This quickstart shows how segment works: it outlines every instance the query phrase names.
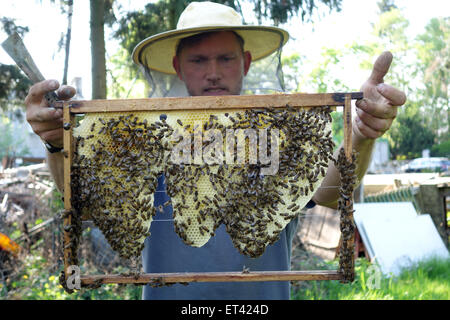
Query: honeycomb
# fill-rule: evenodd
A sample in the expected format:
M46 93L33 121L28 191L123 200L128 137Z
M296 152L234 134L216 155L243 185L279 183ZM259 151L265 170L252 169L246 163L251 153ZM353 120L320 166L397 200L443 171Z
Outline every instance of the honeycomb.
M165 134L164 126L159 120L159 115L148 113L136 115L110 114L98 114L88 114L73 131L75 147L74 159L71 172L74 183L72 184L73 206L83 213L87 211L95 223L104 234L113 249L117 251L122 257L129 258L138 256L143 248L143 242L148 235L151 222L156 210L153 206L154 194L157 184L157 177L163 172L165 148L161 143L161 136Z
M136 257L140 255L153 218L163 208L153 208L153 196L159 175L164 174L167 188L173 208L173 221L175 231L188 246L201 247L213 236L216 229L223 223L235 246L241 253L251 257L261 256L267 246L278 240L279 234L307 203L321 183L327 168L334 146L331 134L330 108L324 107L304 110L287 107L282 109L269 108L249 110L217 110L171 111L161 121L159 112L109 113L89 113L73 131L76 150L72 168L72 190L74 207L81 211L88 211L111 245L123 257Z

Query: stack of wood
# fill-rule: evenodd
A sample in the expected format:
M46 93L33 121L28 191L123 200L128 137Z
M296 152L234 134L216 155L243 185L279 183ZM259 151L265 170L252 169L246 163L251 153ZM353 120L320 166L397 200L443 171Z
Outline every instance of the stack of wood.
M14 222L21 231L21 236L14 240L19 243L29 241L31 236L40 232L55 219L54 215L49 207L54 189L54 185L52 181L46 164L37 164L26 166L6 169L0 172L0 231L10 237L13 230L12 226ZM38 219L45 221L37 225L33 223ZM27 227L31 223L33 227Z

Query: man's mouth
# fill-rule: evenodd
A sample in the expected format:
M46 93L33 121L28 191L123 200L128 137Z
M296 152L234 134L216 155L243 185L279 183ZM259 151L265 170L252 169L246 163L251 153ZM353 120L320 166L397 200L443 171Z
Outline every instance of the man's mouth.
M214 95L227 94L228 92L228 90L226 88L222 87L209 87L203 90L205 96L206 95Z

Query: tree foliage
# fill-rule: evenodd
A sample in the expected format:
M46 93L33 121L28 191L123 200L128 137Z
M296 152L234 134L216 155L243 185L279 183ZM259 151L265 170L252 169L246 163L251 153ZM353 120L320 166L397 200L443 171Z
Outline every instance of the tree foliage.
M260 24L262 23L263 18L269 18L276 26L287 22L292 17L300 14L302 20L311 20L312 15L317 9L317 5L320 3L326 5L330 10L335 10L340 11L340 5L342 0L272 0L268 1L254 0L249 0L253 5L253 9Z
M392 156L411 158L420 156L423 149L429 149L435 144L443 143L450 138L448 131L449 126L448 83L450 67L450 44L449 37L450 31L448 18L432 19L427 25L423 34L419 35L414 39L410 39L406 32L410 22L404 17L402 11L396 7L393 1L383 1L379 4L380 10L380 15L378 19L373 25L373 32L374 38L362 44L354 44L351 48L356 56L366 56L360 67L370 69L376 56L384 50L389 50L394 54L394 59L387 77L386 82L406 92L408 99L405 105L398 109L398 115L391 128L386 135L390 143Z
M19 132L10 119L15 117L9 115L7 116L3 114L0 117L0 133L1 131L0 140L0 159L6 156L14 156L19 157L28 155L30 151L25 143L26 132Z
M68 8L68 14L67 12L68 20L68 25L65 40L65 59L63 77L62 84L66 85L67 83L68 65L70 49L71 33L72 25L73 5L73 0L68 0L67 4Z
M302 67L308 64L307 58L296 53L292 54L283 58L283 69L287 86L289 92L316 92L320 93L335 92L347 92L352 91L342 80L340 77L345 71L341 65L341 61L344 57L344 51L336 48L328 48L324 47L321 52L319 59L314 65L309 73L302 72ZM343 121L342 110L337 110L331 114L333 120L332 125L333 139L337 148L343 140Z
M0 64L0 105L2 109L6 109L9 104L17 104L25 98L32 83L20 70L16 65L10 65Z
M105 99L107 94L106 75L106 63L105 34L104 30L105 24L105 0L90 0L90 38L91 42L92 84L92 99Z
M450 139L447 140L439 144L433 145L430 151L430 155L434 157L446 157L450 158Z
M380 14L384 14L382 13L388 12L394 9L398 9L398 7L396 5L394 0L382 0L377 3L377 4L379 11Z
M390 144L390 151L394 159L403 156L405 156L410 159L420 157L423 149L431 149L435 140L435 135L429 127L424 124L422 115L417 107L410 104L406 110L406 111L399 114L391 127L387 136Z
M405 91L408 99L405 105L398 109L398 115L391 128L384 136L389 141L392 157L411 158L420 156L423 149L431 149L434 154L445 154L450 138L449 129L448 80L450 76L450 18L439 18L431 19L423 33L412 39L408 34L409 22L393 0L383 0L378 3L379 16L372 24L372 34L363 41L346 44L338 48L323 47L320 56L314 56L314 63L304 57L300 58L294 55L282 59L285 63L284 70L288 87L297 91L328 92L360 89L358 88L347 88L340 77L348 72L346 62L358 60L360 68L370 73L376 58L382 51L389 50L395 56L384 82ZM335 138L340 139L341 128L336 124L340 114L336 112L333 130ZM309 73L304 70L311 65Z
M0 108L4 111L8 109L15 110L18 106L22 104L23 99L25 98L32 83L20 70L16 65L8 65L0 63ZM29 27L17 26L14 19L3 17L0 20L3 29L8 36L16 32L22 36L29 31Z
M147 37L168 30L175 29L179 17L184 9L193 0L161 0L154 3L148 3L143 11L137 11L129 12L122 18L118 21L119 26L115 34L121 41L121 45L131 53L136 44ZM317 8L317 4L322 3L331 9L340 10L340 4L342 0L273 0L269 1L253 0L248 0L252 5L257 18L260 22L263 18L270 19L276 25L287 22L292 16L300 13L302 18L310 17ZM242 13L241 4L242 1L234 0L219 0L215 2L227 5Z
M184 8L193 0L162 0L154 3L148 3L143 10L139 11L127 12L122 18L118 20L117 28L114 33L114 37L120 40L121 45L127 54L123 63L127 69L131 70L130 75L133 79L137 77L142 78L137 68L132 62L130 57L134 48L139 42L148 37L155 34L176 28L177 21ZM301 15L302 19L310 18L316 9L318 4L322 4L330 8L330 10L340 10L340 4L342 0L289 0L275 1L247 0L252 6L257 19L261 22L264 19L270 19L275 26L286 22L293 16L297 14ZM219 0L215 2L227 5L242 13L241 1L235 0Z
M1 16L0 21L2 25L2 28L7 35L11 35L15 32L16 32L22 37L29 31L29 27L17 26L15 23L15 19L10 18L6 17L2 17Z
M437 139L436 143L441 143L450 140L449 88L450 70L450 17L445 18L435 18L430 21L425 28L425 32L417 37L417 44L416 48L419 61L418 73L421 78L423 86L420 90L420 100L428 117L427 125L436 133Z

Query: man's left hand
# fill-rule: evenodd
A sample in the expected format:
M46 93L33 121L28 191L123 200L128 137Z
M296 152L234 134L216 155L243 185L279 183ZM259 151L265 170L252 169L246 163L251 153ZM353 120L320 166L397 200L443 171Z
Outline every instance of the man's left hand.
M397 108L406 102L406 96L404 92L384 83L383 77L387 74L393 58L391 53L387 51L382 53L375 62L373 68L372 72L368 80L363 84L361 88L364 98L356 102L356 114L353 128L355 134L363 138L375 139L383 135L390 127L397 114Z

